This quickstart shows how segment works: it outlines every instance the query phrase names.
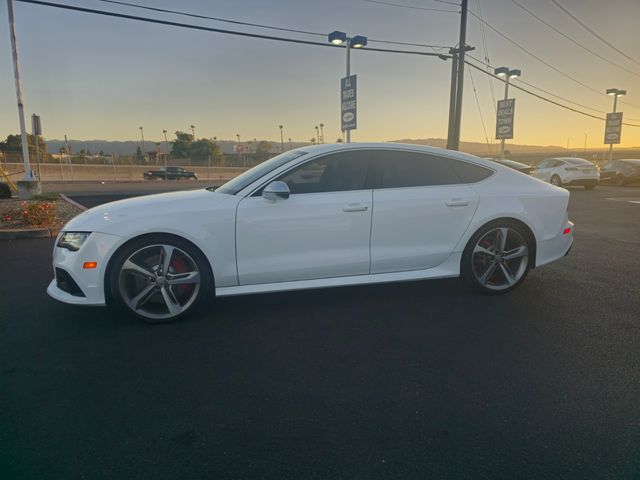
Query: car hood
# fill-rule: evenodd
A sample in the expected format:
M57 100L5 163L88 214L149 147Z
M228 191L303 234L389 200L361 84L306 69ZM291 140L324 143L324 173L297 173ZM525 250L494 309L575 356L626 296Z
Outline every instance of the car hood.
M210 210L233 197L232 195L218 193L204 189L185 191L148 195L103 204L88 210L75 217L64 226L63 231L95 231L107 233L115 233L114 228L119 225L153 217L164 217L202 210Z

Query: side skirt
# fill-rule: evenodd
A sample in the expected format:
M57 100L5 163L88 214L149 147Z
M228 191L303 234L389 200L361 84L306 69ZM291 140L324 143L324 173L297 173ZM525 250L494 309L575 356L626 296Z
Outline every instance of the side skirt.
M435 267L427 269L367 275L362 275L284 282L224 287L216 288L216 296L226 296L283 291L334 287L356 285L409 281L428 279L447 278L458 277L460 273L460 265L462 253L454 253L441 264Z

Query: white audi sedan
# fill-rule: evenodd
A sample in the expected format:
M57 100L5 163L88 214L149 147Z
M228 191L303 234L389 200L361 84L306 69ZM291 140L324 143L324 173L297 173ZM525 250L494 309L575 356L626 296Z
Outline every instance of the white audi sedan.
M564 257L572 245L573 235L567 212L569 192L498 164L462 153L429 147L388 143L322 145L288 151L249 170L220 187L146 196L105 204L82 213L67 224L56 240L53 255L54 278L47 292L60 301L80 305L115 305L151 323L172 321L183 316L213 295L218 296L461 276L477 289L489 293L505 293L522 283L530 269Z

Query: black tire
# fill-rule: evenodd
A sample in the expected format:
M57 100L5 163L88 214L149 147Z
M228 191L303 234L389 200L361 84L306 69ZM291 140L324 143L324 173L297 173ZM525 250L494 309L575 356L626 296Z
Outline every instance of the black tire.
M553 175L550 180L550 183L555 186L562 187L563 184L561 178L557 175Z
M517 221L507 219L491 221L479 229L469 240L463 252L460 271L462 279L475 290L485 294L503 294L512 290L521 284L527 276L530 270L533 260L533 245L535 241L531 234L522 224ZM522 271L520 271L517 280L513 285L498 289L489 287L484 285L478 280L474 263L474 250L481 239L495 230L502 228L507 228L517 233L527 248L527 256L526 261L522 259Z
M212 298L214 282L209 263L201 251L188 241L176 236L165 234L154 234L140 237L128 243L115 254L109 265L109 277L105 282L109 289L111 304L117 308L149 324L170 323L186 317L199 308L208 300ZM158 245L165 245L177 248L179 253L185 252L197 267L199 275L199 286L190 305L178 314L162 318L154 318L142 311L136 311L126 302L121 293L122 282L121 277L121 271L124 264L132 255ZM171 298L178 298L173 292Z
M621 174L618 174L615 178L615 185L620 186L625 186L627 182L625 177Z

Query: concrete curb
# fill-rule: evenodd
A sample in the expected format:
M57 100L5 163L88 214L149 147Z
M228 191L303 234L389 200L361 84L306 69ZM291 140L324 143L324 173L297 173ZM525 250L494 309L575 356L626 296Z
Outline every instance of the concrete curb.
M60 193L60 198L70 204L78 208L82 211L86 211L88 208L85 206L73 200L65 195Z
M36 229L16 229L0 230L0 241L6 240L34 239L39 238L49 238L56 237L60 230L56 228L51 229L49 228L38 228Z

